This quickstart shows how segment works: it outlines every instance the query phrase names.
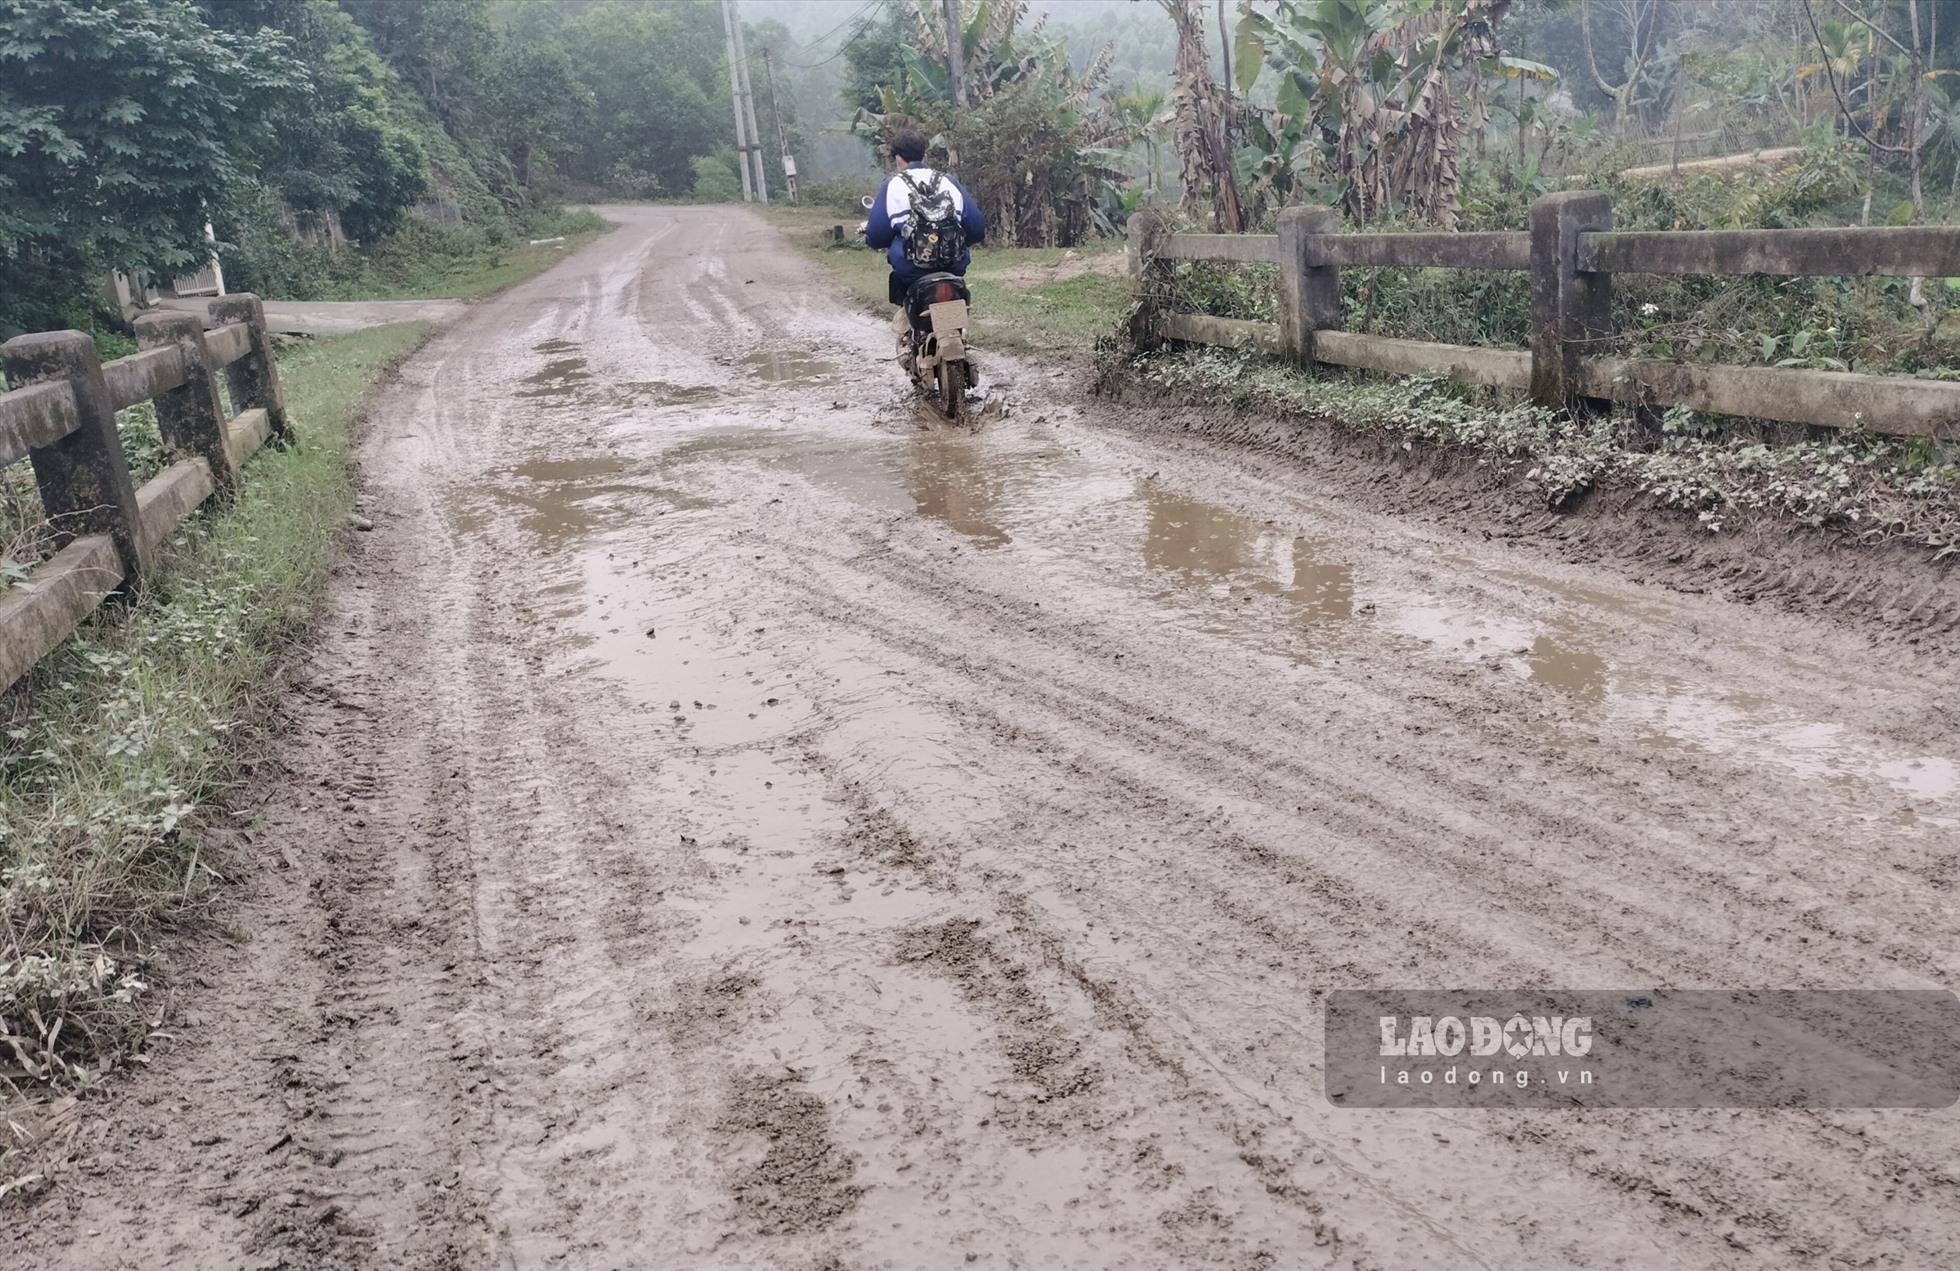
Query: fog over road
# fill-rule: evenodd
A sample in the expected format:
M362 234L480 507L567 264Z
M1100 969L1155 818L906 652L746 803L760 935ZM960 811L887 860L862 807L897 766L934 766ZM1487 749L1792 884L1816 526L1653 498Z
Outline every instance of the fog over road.
M362 448L368 517L284 706L232 920L250 939L194 958L172 1044L109 1101L83 1169L9 1243L36 1265L703 1268L1930 1267L1960 1265L1960 1120L1946 1112L1367 1112L1330 1108L1319 1075L1321 995L1337 987L1941 987L1956 979L1955 663L1816 619L1662 589L1358 505L1306 469L1153 431L1151 410L1096 400L1058 370L991 359L1014 409L972 432L939 426L911 406L884 324L853 309L752 214L731 208L617 208L621 229L447 327L384 393Z

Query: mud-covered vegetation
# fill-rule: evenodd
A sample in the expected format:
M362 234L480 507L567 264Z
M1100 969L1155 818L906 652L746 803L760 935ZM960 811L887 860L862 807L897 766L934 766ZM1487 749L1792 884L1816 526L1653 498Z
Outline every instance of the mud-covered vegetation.
M410 324L296 346L282 354L281 371L299 439L291 448L264 450L249 463L235 502L197 513L180 528L140 602L104 608L0 702L0 1099L25 1087L84 1088L124 1059L161 1017L162 1006L148 990L142 958L161 921L190 914L224 867L194 814L206 799L226 787L242 758L234 739L250 718L252 690L312 614L354 502L348 451L351 426L368 387L419 340L423 327ZM9 1178L5 1143L0 1143L0 1191Z
M1899 539L1924 547L1940 560L1960 552L1960 464L1923 440L1904 441L1861 434L1815 438L1796 426L1711 427L1688 411L1671 409L1652 430L1628 417L1583 419L1429 379L1387 381L1344 373L1308 374L1265 360L1212 350L1133 357L1111 354L1103 376L1201 402L1271 412L1381 437L1396 449L1439 449L1456 453L1535 490L1549 508L1568 507L1591 492L1608 488L1629 491L1693 516L1711 532L1774 521L1848 532L1867 541Z

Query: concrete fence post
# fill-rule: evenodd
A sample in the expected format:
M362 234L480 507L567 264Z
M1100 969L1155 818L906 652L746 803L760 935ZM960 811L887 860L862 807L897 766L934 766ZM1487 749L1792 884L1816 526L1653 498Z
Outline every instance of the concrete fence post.
M58 441L31 449L30 457L44 508L61 545L81 535L105 532L112 537L124 573L122 590L133 590L139 582L142 564L138 543L137 505L111 397L92 338L80 331L20 335L0 346L0 364L10 385L16 389L51 380L67 380L73 388L78 427Z
M212 300L210 310L214 323L243 322L250 329L251 351L227 368L233 406L238 411L260 408L266 410L271 437L280 441L291 441L291 432L262 304L258 297L248 292Z
M1611 336L1611 274L1580 272L1577 267L1580 234L1613 228L1609 196L1595 192L1563 192L1543 196L1532 203L1529 215L1531 271L1531 399L1539 406L1590 413L1609 412L1610 399L1583 397L1578 390L1581 357L1602 351L1598 346Z
M1339 232L1340 216L1335 209L1316 207L1288 207L1279 214L1277 226L1279 250L1282 341L1293 358L1302 366L1312 364L1314 333L1320 330L1338 330L1344 325L1339 268L1324 263L1324 254L1319 245L1321 238Z
M177 347L190 373L184 385L155 398L160 433L167 444L178 452L205 458L218 492L230 494L236 477L229 446L227 424L206 345L203 324L195 314L157 310L139 317L134 324L137 341L141 348Z
M1137 304L1130 323L1130 334L1133 346L1139 349L1156 348L1161 342L1158 319L1167 301L1167 267L1160 254L1164 237L1169 229L1167 217L1154 209L1144 208L1132 214L1128 222L1128 264L1135 286Z

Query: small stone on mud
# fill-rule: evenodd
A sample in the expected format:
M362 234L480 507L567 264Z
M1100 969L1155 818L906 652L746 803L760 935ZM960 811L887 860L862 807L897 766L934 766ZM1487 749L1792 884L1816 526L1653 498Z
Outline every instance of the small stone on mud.
M650 627L646 630L645 634L647 638L652 639L657 638L656 633L656 628Z
M347 521L356 531L372 531L375 527L371 520L358 514L350 514Z

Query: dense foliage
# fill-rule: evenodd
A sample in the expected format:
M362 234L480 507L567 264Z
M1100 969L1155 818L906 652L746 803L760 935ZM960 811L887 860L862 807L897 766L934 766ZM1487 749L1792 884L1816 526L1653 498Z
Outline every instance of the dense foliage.
M387 262L412 254L430 263L506 249L526 236L557 231L552 209L565 196L729 197L734 155L725 39L718 4L574 0L0 0L0 334L62 326L114 326L101 297L111 270L166 280L203 262L210 221L230 283L289 298L341 294L401 271ZM767 137L810 146L803 177L870 172L868 151L839 129L816 143L805 119L840 123L842 62L806 50L781 21L749 22L750 68Z
M0 327L59 320L84 307L89 277L116 268L171 273L200 259L208 209L223 202L263 140L272 106L302 90L287 40L271 32L237 33L212 29L188 4L125 0L10 0L0 6Z

